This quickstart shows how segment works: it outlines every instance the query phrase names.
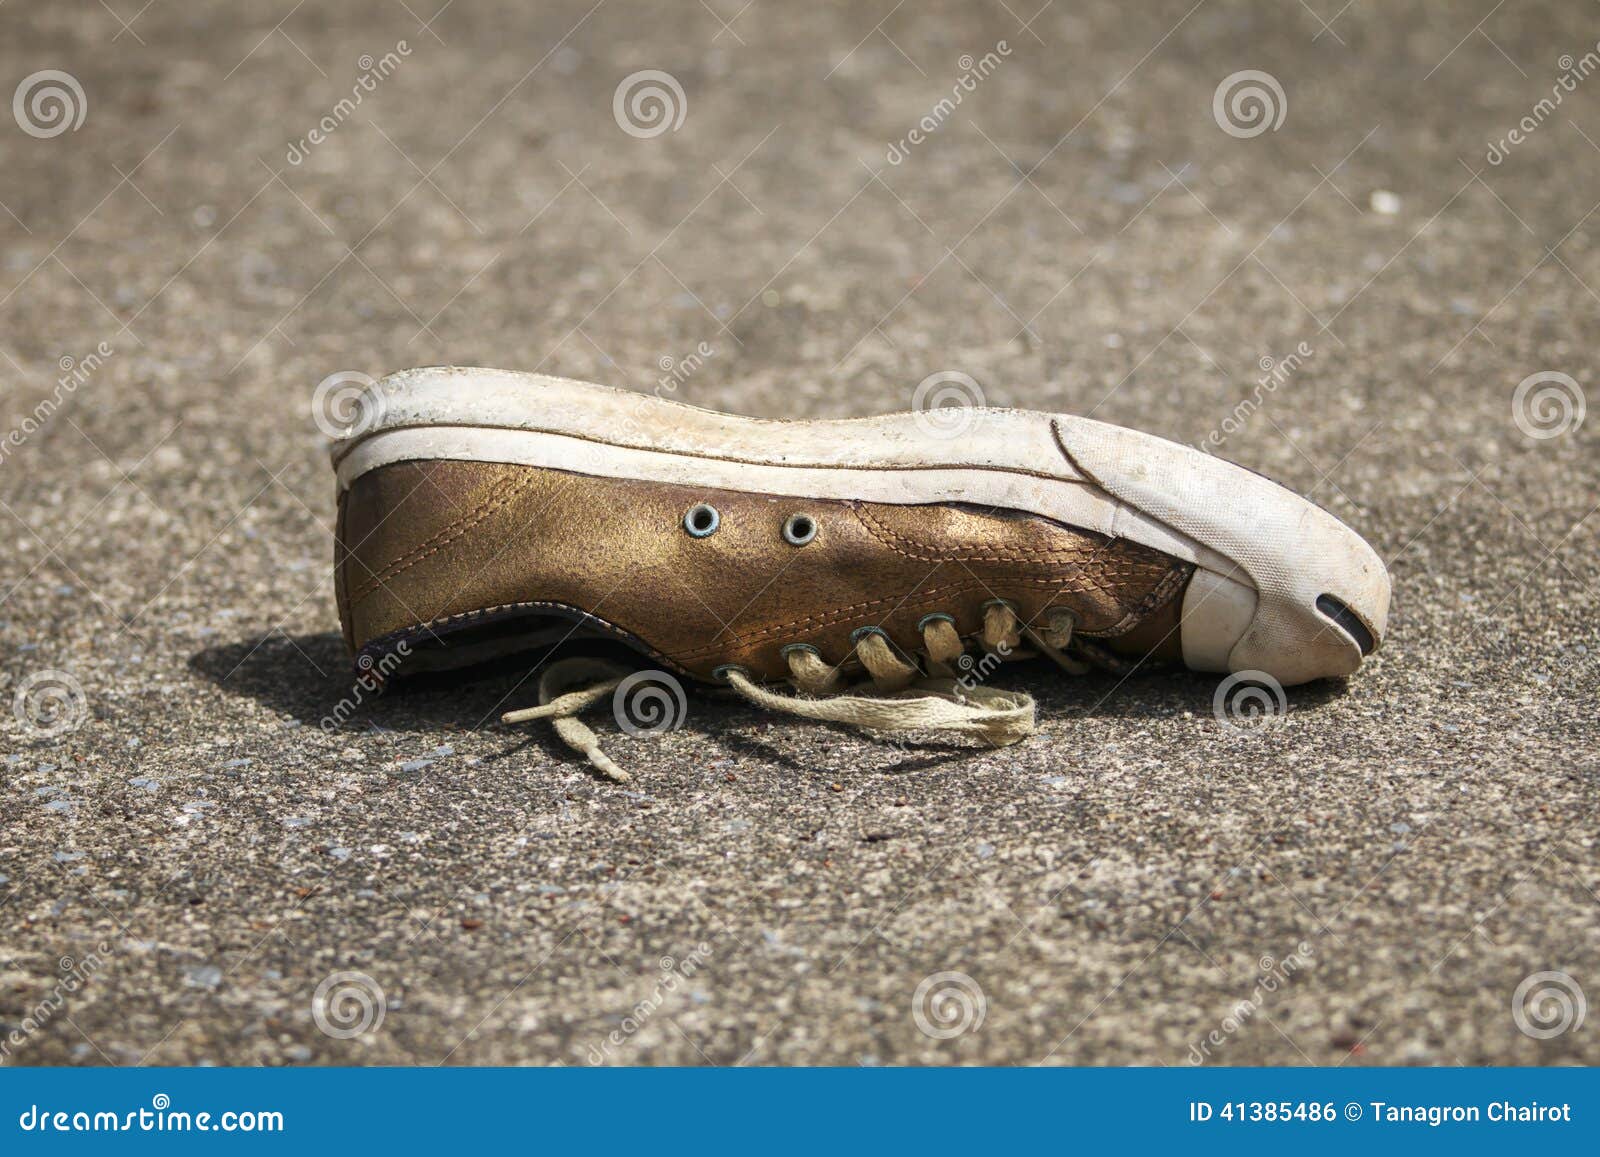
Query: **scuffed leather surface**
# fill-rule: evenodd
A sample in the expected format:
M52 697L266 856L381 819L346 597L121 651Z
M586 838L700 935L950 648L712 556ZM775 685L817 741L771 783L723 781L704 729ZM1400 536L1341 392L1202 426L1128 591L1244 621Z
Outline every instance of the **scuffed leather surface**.
M347 643L353 648L398 631L532 603L574 608L612 625L686 672L705 679L719 665L735 662L769 678L787 671L778 649L786 643L812 643L832 662L848 656L855 628L878 625L908 651L921 645L917 622L932 611L952 615L963 635L977 632L987 600L1009 599L1026 620L1059 606L1076 613L1081 634L1105 639L1140 638L1139 650L1159 644L1192 568L1155 550L1018 512L990 512L957 504L914 506L800 499L588 476L525 466L453 461L397 463L362 476L341 500L337 574L338 597ZM716 506L722 518L716 534L696 539L682 529L683 514L699 501ZM812 515L820 529L809 545L785 543L780 528L795 512Z

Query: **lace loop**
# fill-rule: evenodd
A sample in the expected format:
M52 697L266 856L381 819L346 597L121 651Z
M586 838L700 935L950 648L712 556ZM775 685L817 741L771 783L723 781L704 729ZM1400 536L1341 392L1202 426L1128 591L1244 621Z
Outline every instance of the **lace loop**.
M839 668L826 663L817 649L807 644L795 644L784 647L781 653L790 667L791 679L799 690L809 695L826 695L839 690L844 682Z
M856 654L868 672L876 689L889 693L901 691L911 686L921 673L915 666L896 655L886 635L879 629L874 628L861 633L856 645Z
M952 620L941 617L923 620L922 628L930 669L946 675L953 675L951 668L964 653L965 647Z
M986 650L1004 655L1020 649L1021 645L1019 621L1014 609L1008 604L997 600L985 605L981 639Z

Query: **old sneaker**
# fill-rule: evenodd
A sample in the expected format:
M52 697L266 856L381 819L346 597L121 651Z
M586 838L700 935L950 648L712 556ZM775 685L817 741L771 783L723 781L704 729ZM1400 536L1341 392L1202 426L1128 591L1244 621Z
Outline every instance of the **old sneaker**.
M1044 654L1072 672L1162 660L1209 672L1251 672L1284 685L1352 673L1383 636L1391 588L1383 562L1359 536L1323 510L1253 473L1172 442L1078 417L1002 409L939 410L852 420L767 421L712 412L647 395L557 378L484 369L428 368L397 373L365 389L332 453L338 478L337 597L345 637L363 670L436 669L563 643L540 669L539 706L505 718L553 717L563 737L609 773L621 776L574 714L611 693L623 668L564 656L623 646L676 674L726 684L752 702L798 715L880 729L939 729L1013 742L1034 730L1032 699L985 684L1001 659Z

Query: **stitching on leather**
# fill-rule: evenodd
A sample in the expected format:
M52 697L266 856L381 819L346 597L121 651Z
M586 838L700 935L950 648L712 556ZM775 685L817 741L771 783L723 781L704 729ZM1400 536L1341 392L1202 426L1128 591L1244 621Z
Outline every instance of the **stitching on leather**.
M1019 551L1036 551L1059 558L1062 562L1075 566L1084 585L1080 590L1108 590L1111 584L1108 580L1127 580L1163 569L1164 564L1143 561L1136 558L1124 558L1104 569L1097 569L1103 557L1128 539L1106 537L1086 548L1018 548ZM865 529L885 547L903 556L919 561L947 563L978 561L1013 562L1029 566L1033 560L996 555L968 555L948 556L911 554L877 533L869 519L881 525L885 533L915 546L928 546L898 534L858 504L851 504L848 508L855 513ZM1047 580L1031 579L1038 582Z
M1138 626L1142 620L1169 601L1194 570L1194 565L1180 562L1173 565L1166 576L1132 609L1114 626L1099 633L1102 637L1113 637L1124 634Z
M886 547L905 557L924 562L1002 562L1029 563L1038 560L1077 558L1087 554L1092 556L1101 544L1084 547L1017 547L996 553L965 553L957 554L935 553L932 545L898 533L869 510L852 504L850 508L870 534ZM917 553L899 546L900 542L929 553Z
M350 603L352 607L369 597L390 580L429 557L464 535L525 492L537 481L537 477L529 476L514 481L494 493L471 511L445 526L418 546L392 560L350 595Z

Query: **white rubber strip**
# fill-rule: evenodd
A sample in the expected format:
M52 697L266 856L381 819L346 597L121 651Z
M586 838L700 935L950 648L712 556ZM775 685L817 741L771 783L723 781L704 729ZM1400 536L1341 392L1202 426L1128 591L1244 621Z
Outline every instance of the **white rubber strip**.
M976 409L956 412L964 421L941 438L924 415L904 413L857 419L770 420L710 411L656 396L555 377L498 370L444 367L409 370L390 375L372 386L372 404L362 412L361 427L334 447L335 464L359 442L361 435L411 427L449 425L531 430L564 434L613 445L709 458L797 467L812 466L876 471L898 467L956 466L1038 474L1056 479L1079 480L1059 454L1046 416L1024 411Z

